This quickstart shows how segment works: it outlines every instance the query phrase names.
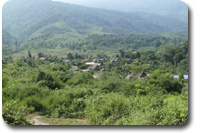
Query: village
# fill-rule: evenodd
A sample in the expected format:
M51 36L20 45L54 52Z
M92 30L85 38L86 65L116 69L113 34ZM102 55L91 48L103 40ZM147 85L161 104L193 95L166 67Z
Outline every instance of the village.
M121 67L125 67L129 68L134 64L139 65L143 67L148 66L146 67L150 67L150 64L145 64L138 59L139 58L134 59L128 58L122 59L115 57L110 57L106 58L93 58L89 59L89 58L84 59L66 60L68 59L63 60L63 63L67 64L71 64L71 69L68 71L71 71L75 73L79 71L85 72L89 72L90 71L94 72L93 78L96 79L100 79L103 75L104 71L111 71L111 69L110 69L106 69L107 66L110 65L110 68L113 66ZM135 78L142 79L147 76L148 78L149 76L150 78L151 74L146 72L143 70L131 70L133 71L129 71L128 73L125 77L126 80L128 80L132 78ZM171 73L171 75L175 78L173 79L177 79L179 78L179 74L177 73ZM48 62L48 58L42 57L40 57L39 60L43 61ZM188 79L188 75L183 75L184 80ZM57 64L56 62L51 62L50 65L54 65L53 66ZM122 62L123 59L123 64Z
M94 59L90 59L76 60L64 60L62 61L66 64L70 63L74 64L70 70L69 71L77 72L78 71L86 72L91 71L96 72L97 75L93 75L94 80L95 79L99 79L102 75L103 77L103 72L106 71L105 68L106 63L109 63L115 65L120 65L121 61L119 58L113 58L109 59L105 58L101 59L95 58ZM150 74L146 74L145 72L141 71L133 71L128 75L124 78L127 79L127 80L134 77L137 78L142 79L146 76L150 76ZM137 59L133 60L129 59L125 59L127 60L124 66L129 66L133 63L139 63L139 60ZM76 66L76 62L82 62L80 63L85 64L85 68L87 69L80 69L80 67ZM48 61L48 59L44 57L43 57L38 58L42 61ZM56 62L51 62L50 65L56 65ZM149 65L148 63L147 65Z

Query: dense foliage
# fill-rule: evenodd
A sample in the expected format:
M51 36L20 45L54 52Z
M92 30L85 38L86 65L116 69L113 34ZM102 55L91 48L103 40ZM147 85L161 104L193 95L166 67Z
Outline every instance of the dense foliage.
M144 35L138 34L123 34L115 35L117 34L109 35L97 35L97 34L89 36L88 37L84 39L80 39L79 41L70 42L60 46L64 48L66 46L73 50L92 51L92 50L99 51L110 51L117 52L122 49L128 51L126 50L137 51L146 51L150 49L155 51L161 49L166 48L164 49L171 47L172 43L175 46L179 46L184 42L186 41L187 37L187 36L182 33L178 34L168 35L167 36L155 34L151 35L147 35L143 34Z
M188 85L187 80L179 79L174 79L172 75L163 70L156 70L160 66L151 71L151 76L140 79L135 78L127 80L125 78L131 71L136 70L140 67L134 63L130 66L124 66L122 56L119 52L119 58L122 58L121 63L117 64L111 64L109 60L104 60L103 63L106 70L101 78L95 80L92 76L99 71L80 72L74 72L69 69L73 66L79 63L75 62L64 63L62 58L54 56L50 56L40 53L37 55L42 55L47 58L44 61L37 57L32 56L29 50L28 56L15 61L10 57L3 58L3 78L3 88L2 92L3 100L3 117L6 122L10 124L16 125L31 124L26 121L25 116L31 113L35 113L53 118L73 118L86 119L91 125L180 125L185 123L188 118ZM137 53L138 59L144 55ZM82 61L81 55L76 59ZM142 69L147 69L146 66L141 66ZM74 57L73 53L71 56Z

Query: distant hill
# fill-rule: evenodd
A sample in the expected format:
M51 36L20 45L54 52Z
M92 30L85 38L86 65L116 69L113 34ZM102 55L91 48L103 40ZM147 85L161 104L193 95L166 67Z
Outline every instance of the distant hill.
M4 5L3 10L3 30L8 32L22 45L45 46L46 44L50 48L55 45L64 43L87 37L88 35L97 34L118 34L141 33L162 33L169 32L188 31L188 23L175 18L163 16L153 14L141 13L128 13L124 12L101 9L92 8L76 5L69 4L60 2L53 2L50 0L10 0Z
M17 40L12 36L11 35L10 33L4 30L2 32L2 41L3 47L2 45L3 50L2 51L3 55L8 55L15 51L16 46L18 46Z
M189 21L188 20L188 10L187 5L180 0L54 0L57 1L61 1L63 2L75 4L82 5L90 7L100 8L105 9L114 10L126 12L141 12L154 14L171 17L176 18L185 22Z
M12 37L10 33L4 30L2 32L2 42L3 44L12 45L16 42L16 39L13 37Z

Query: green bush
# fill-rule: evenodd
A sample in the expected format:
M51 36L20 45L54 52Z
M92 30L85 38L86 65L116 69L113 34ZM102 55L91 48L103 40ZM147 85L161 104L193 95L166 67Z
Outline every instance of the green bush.
M20 106L19 108L18 104L19 102L17 101L13 101L15 102L8 103L3 106L2 116L5 122L10 125L30 125L32 124L28 122L25 117L29 112L31 109L32 108L28 108L25 106Z
M33 97L30 97L26 99L25 98L25 103L29 108L33 108L33 112L47 112L45 110L47 109L42 105L41 100L41 98L36 96L31 96Z
M38 85L42 87L42 86L46 86L51 89L57 89L55 88L59 89L63 86L61 82L55 78L52 74L48 73L47 73L40 71L37 76L36 80L38 83Z
M86 118L89 120L90 124L99 125L111 125L115 124L117 120L129 114L130 108L130 104L126 97L122 97L121 95L113 93L112 93L101 96L97 96L87 100L87 105L85 111Z
M7 123L14 124L21 124L23 125L28 124L24 117L30 113L35 113L39 115L44 115L53 118L75 118L88 120L89 124L98 125L180 125L185 123L188 118L188 85L187 80L181 80L181 81L174 79L172 75L165 72L169 69L174 69L174 66L169 63L166 68L158 66L163 64L161 61L153 67L157 68L161 68L165 71L157 70L151 73L151 76L141 79L134 78L129 80L125 80L125 76L129 73L132 67L124 67L116 63L105 66L107 71L103 72L103 76L98 79L94 79L93 76L94 72L74 72L68 71L69 66L61 64L63 59L48 56L49 59L56 61L57 65L53 66L49 65L49 61L44 63L41 61L32 59L36 65L35 68L27 64L27 59L25 58L19 59L16 64L11 62L4 62L2 73L3 73L2 79L3 117ZM149 71L154 70L151 66L147 66ZM142 59L145 54L141 53ZM19 100L18 102L12 103L15 100ZM140 65L143 69L147 69L141 65Z
M181 93L182 85L178 80L174 79L172 75L168 73L164 73L159 70L157 70L153 72L149 80L148 81L149 84L154 84L154 85L162 88L166 91L169 92L176 92Z
M75 74L74 74L72 78L70 80L69 79L67 83L70 85L75 85L88 84L92 84L93 80L93 74L90 72L88 72L84 73L80 72Z

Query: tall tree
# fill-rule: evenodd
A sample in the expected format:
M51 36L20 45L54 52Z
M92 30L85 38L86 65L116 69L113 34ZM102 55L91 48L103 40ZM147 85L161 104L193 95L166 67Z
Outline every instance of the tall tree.
M74 55L73 57L72 53L69 53L68 52L67 57L69 60L73 60L74 59Z
M28 57L31 58L32 58L32 56L30 51L28 51Z

